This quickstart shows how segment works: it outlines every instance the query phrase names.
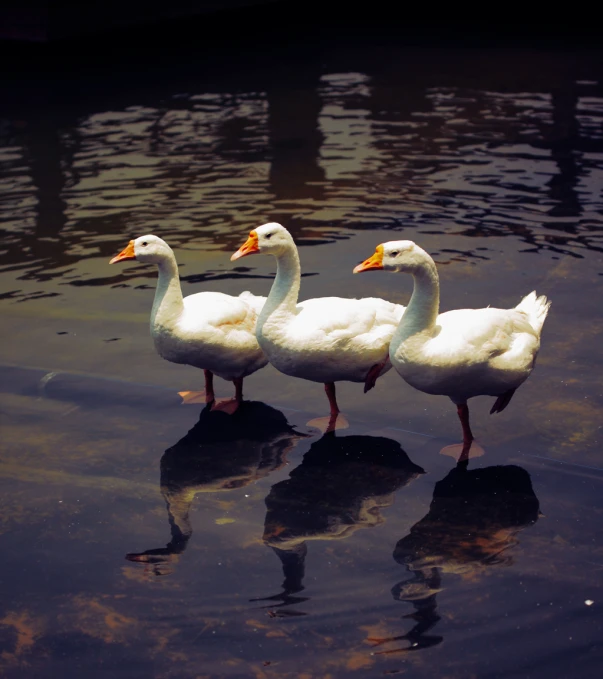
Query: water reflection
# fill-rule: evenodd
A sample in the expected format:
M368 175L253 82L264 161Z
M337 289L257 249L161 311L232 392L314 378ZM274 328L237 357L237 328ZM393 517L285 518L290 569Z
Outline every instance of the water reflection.
M428 514L413 526L409 534L400 540L395 547L393 557L400 564L406 566L413 576L396 584L392 589L393 599L413 604L414 612L403 617L413 620L415 624L408 632L400 636L381 639L370 639L377 645L394 644L393 648L376 652L383 654L402 653L423 649L441 643L444 637L430 633L440 619L436 599L438 592L443 591L442 574L454 574L465 578L479 575L492 566L511 566L514 558L507 552L518 543L517 534L537 521L539 514L539 502L534 492L529 474L522 468L514 465L468 470L466 465L460 463L442 480L436 483L430 508ZM397 642L407 642L401 648Z
M5 85L0 133L0 273L7 337L6 362L116 377L126 364L133 379L173 387L179 379L172 365L147 366L147 290L131 291L116 311L114 286L154 284L154 270L113 271L106 263L127 237L155 230L178 249L184 281L225 291L243 287L226 279L255 276L249 269L232 270L227 257L250 227L277 218L304 244L319 243L363 230L387 228L439 250L438 261L464 260L447 268L446 307L481 306L501 294L513 295L520 276L555 293L561 307L550 329L543 373L509 424L492 422L497 464L518 447L554 457L597 466L601 317L595 309L603 243L603 85L599 52L504 49L408 49L356 40L345 48L332 36L317 58L289 58L275 45L263 65L245 53L238 69L217 59L142 69L103 67L58 73L56 78ZM372 676L382 672L349 656L365 619L412 612L413 616L371 636L403 635L382 641L373 652L435 646L441 675L487 675L501 658L511 658L503 674L521 673L521 666L564 674L560 664L584 663L580 676L596 676L592 654L601 635L597 620L597 583L584 568L585 559L600 563L600 536L584 503L597 506L597 482L558 465L539 473L539 491L557 495L562 503L544 540L558 567L549 573L525 550L520 572L534 574L535 588L513 588L516 568L501 569L517 538L532 545L535 530L520 538L518 531L537 519L532 489L512 493L504 471L488 486L501 492L482 499L473 471L456 470L437 486L431 511L411 532L392 521L340 543L312 544L311 539L333 540L374 524L394 493L404 482L404 468L354 457L327 464L311 453L289 480L268 490L291 471L279 467L294 436L282 422L256 440L225 430L205 411L198 426L165 454L160 473L170 524L150 514L146 483L167 443L148 458L155 430L133 431L129 417L106 420L98 393L85 395L95 412L45 419L37 405L8 387L3 393L4 442L13 451L28 449L27 459L2 460L8 497L3 530L5 582L1 656L14 675L27 665L35 676L65 676L80 666L135 667L182 676L265 673L264 659L285 676L299 666L305 636L314 648L306 670L313 675ZM370 234L357 233L355 240L305 249L312 294L340 294L349 277L337 263L353 260ZM222 509L221 497L243 512L245 493L269 497L265 546L240 551L250 527L260 537L264 508L228 528L206 526L194 503ZM386 394L372 402L349 401L365 418L426 433L430 415L418 401L394 414ZM364 547L376 539L391 548L404 536L395 554L405 568L385 581L388 591L376 602L369 569L389 566ZM126 573L146 569L162 586L141 591L136 578L114 578L115 541L134 552ZM461 612L468 596L484 628L466 630L461 651L453 644L448 614ZM426 515L434 485L425 476L402 492L407 503ZM260 551L270 579L250 590L244 566ZM167 411L161 429L174 444L191 425ZM287 637L273 635L285 627L268 615L317 610L287 625ZM309 404L302 390L283 391L283 402L305 412ZM341 558L334 584L318 567L332 552ZM508 594L514 620L507 624L490 604ZM314 575L330 596L304 604ZM241 605L241 591L248 597L277 593L272 601ZM157 410L137 398L133 405L147 422ZM141 538L131 528L152 521L156 530ZM286 388L267 374L264 394ZM268 604L253 617L271 627L247 624L251 609ZM332 663L338 647L346 649L345 666ZM344 565L348 550L360 559L352 570ZM497 573L468 583L454 576ZM546 615L535 605L553 591ZM418 675L430 675L428 663L415 664ZM370 451L381 447L378 439L364 439ZM499 656L482 650L492 639ZM323 637L337 625L333 646ZM169 578L154 577L173 568L181 569ZM265 293L267 280L249 283ZM55 453L69 442L67 458ZM127 455L130 438L137 454Z
M578 80L570 68L552 80L557 63L553 56L549 67L535 59L522 62L522 78L512 87L506 66L509 56L494 53L480 57L483 69L461 54L396 54L398 59L413 61L412 73L372 62L332 71L317 58L304 65L282 64L280 73L246 75L226 87L194 88L184 94L166 78L147 91L125 95L118 87L103 98L56 107L40 121L34 106L0 123L0 179L4 184L0 233L7 249L0 253L0 266L37 283L57 280L53 289L24 294L16 280L9 289L16 299L68 293L57 285L109 285L145 275L138 272L100 273L89 260L106 258L128 234L156 231L178 246L230 251L246 226L271 219L285 221L296 238L310 237L317 243L332 237L334 224L349 227L429 228L428 232L477 238L511 236L520 248L579 257L587 250L601 251L601 202L603 89L600 82ZM473 245L457 252L443 246L442 251L461 259L482 257ZM204 278L225 274L209 271ZM244 277L243 270L228 275Z
M387 438L362 435L338 437L335 432L329 432L313 443L300 465L292 471L289 478L274 485L266 499L267 509L263 540L281 560L284 577L281 593L253 600L275 602L268 608L277 608L303 602L306 598L293 596L305 589L303 583L308 541L345 539L361 528L371 528L383 523L382 509L393 504L394 493L425 471L411 461L396 441ZM303 613L290 609L286 611L278 610L276 615L299 615Z
M321 69L320 64L308 64L308 68L294 80L287 76L288 87L284 88L279 84L272 82L267 89L266 96L268 107L267 123L271 158L268 176L269 184L275 199L275 211L270 218L276 221L290 221L291 205L298 201L321 201L325 198L324 186L325 172L319 163L319 152L325 138L318 124L322 103L318 90Z
M171 539L166 546L126 555L127 560L148 564L156 576L169 574L190 540L193 530L188 516L196 493L214 493L239 489L267 476L285 463L287 453L303 435L295 431L280 411L261 402L245 401L233 416L211 409L209 405L202 410L199 420L191 430L173 446L166 450L160 461L160 486L166 505L170 527Z
M593 156L601 152L601 141L579 118L580 100L595 89L595 83L578 83L566 74L556 82L530 82L530 76L515 92L498 82L487 85L480 76L471 84L460 75L455 81L426 88L424 79L387 72L373 78L369 107L379 134L376 141L384 160L379 194L373 197L386 206L394 181L404 184L404 204L396 209L409 225L421 226L432 225L441 233L451 233L441 223L449 220L462 227L456 232L470 237L511 236L531 246L530 251L547 251L579 257L584 249L599 250L600 238L592 232L602 200L590 182L594 159L600 173L601 168ZM589 107L588 123L598 116L602 88L597 85L594 99L599 105ZM457 258L476 257L476 252L456 252ZM398 228L397 220L390 220L393 228ZM584 159L586 149L590 152L589 160ZM543 213L549 216L543 225Z

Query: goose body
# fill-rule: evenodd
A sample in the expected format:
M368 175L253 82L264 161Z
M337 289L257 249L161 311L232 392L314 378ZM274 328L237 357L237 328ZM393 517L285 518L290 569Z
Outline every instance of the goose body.
M534 366L540 343L540 325L519 307L529 307L538 312L536 293L531 293L514 309L487 308L455 310L438 315L433 333L428 339L420 334L413 334L414 326L401 324L395 333L390 346L390 359L397 371L411 386L430 394L447 395L456 404L465 403L469 398L480 395L500 396L511 389L516 389L530 374Z
M268 361L258 344L255 334L257 318L266 298L257 297L246 291L235 297L217 292L200 292L183 298L175 256L168 244L157 236L147 235L133 241L110 262L134 259L156 265L158 269L158 281L150 321L150 331L158 354L166 360L199 368L205 370L207 400L213 400L213 374L234 382L237 390L237 401L242 399L242 379L265 366Z
M164 297L154 304L150 327L151 335L158 354L165 360L209 370L227 381L246 377L268 363L255 338L255 327L259 309L265 298L259 298L246 291L237 297L218 292L200 292L183 298L180 313L173 313Z
M334 383L341 380L365 383L365 390L370 389L377 378L391 368L388 358L389 343L404 312L404 307L378 298L352 299L329 297L313 299L298 303L301 271L297 248L289 232L280 224L268 223L252 231L247 242L233 255L232 259L256 253L272 254L277 259L277 274L266 303L259 315L256 334L260 346L274 367L288 375L325 384L331 407L331 416L336 416L339 412L334 393Z
M260 314L258 322L258 340L272 364L280 371L291 376L322 383L345 381L364 383L371 367L386 360L389 341L403 312L398 306L377 298L353 299L326 297L308 300L297 304L289 317L285 318L280 314ZM388 364L382 370L381 375L392 367Z
M516 307L509 309L488 308L455 310L439 314L439 279L433 259L412 241L392 241L378 246L374 255L356 268L355 272L378 269L410 273L414 279L414 289L409 305L391 340L389 354L392 364L403 379L412 386L425 393L448 396L458 407L464 433L464 442L469 445L473 437L469 428L467 400L475 396L486 395L498 397L491 412L500 412L507 406L514 392L529 376L534 366L539 349L541 331L551 303L543 296L538 297L534 291L523 298Z

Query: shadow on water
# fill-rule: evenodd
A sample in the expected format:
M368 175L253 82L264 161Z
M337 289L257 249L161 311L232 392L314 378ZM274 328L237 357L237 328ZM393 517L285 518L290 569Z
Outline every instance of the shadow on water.
M383 522L382 510L393 503L394 493L425 472L411 461L398 443L388 438L360 435L338 437L335 432L329 432L313 443L300 465L292 471L289 478L274 485L266 499L267 511L264 526L263 542L272 549L281 561L285 579L282 585L282 592L272 596L255 599L251 601L274 601L268 608L277 608L305 602L307 598L294 596L304 590L305 561L308 549L307 542L315 540L328 541L348 538L358 529L375 527ZM290 609L272 614L276 616L304 615L299 611Z
M160 462L160 486L166 505L172 538L165 547L146 550L140 553L130 553L125 557L130 561L147 564L154 575L159 576L170 574L193 534L189 513L196 493L215 493L240 489L265 477L285 464L287 454L304 435L295 431L281 412L261 402L245 401L233 415L211 410L210 404L202 410L198 422L183 438L165 451Z
M395 600L412 604L414 612L404 617L415 622L411 630L400 636L369 640L377 646L405 641L409 645L375 652L379 654L403 653L425 649L442 643L444 636L430 634L441 618L437 608L437 594L444 590L442 575L475 576L492 567L513 565L513 556L507 552L518 544L517 533L535 524L539 516L539 502L534 492L529 473L516 465L497 466L468 470L466 465L458 465L436 484L428 514L412 527L409 534L397 542L393 555L396 562L407 567L414 577L397 583L392 589L392 595Z

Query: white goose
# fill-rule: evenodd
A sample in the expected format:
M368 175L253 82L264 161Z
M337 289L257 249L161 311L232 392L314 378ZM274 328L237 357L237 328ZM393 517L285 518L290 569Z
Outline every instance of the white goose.
M474 438L469 425L468 398L480 395L497 396L490 413L501 412L509 403L515 391L528 377L533 369L540 344L541 331L550 306L545 296L537 297L535 292L530 293L513 309L482 308L454 310L439 315L439 281L435 263L428 253L411 241L391 241L377 246L375 254L354 269L354 273L378 269L412 274L414 281L414 290L406 311L391 341L389 354L391 362L403 379L418 390L431 394L446 395L456 404L463 431L463 456L467 456Z
M328 297L307 300L298 304L298 296L300 285L300 263L297 248L290 233L278 223L267 223L253 230L245 244L230 258L234 260L256 253L273 255L277 262L277 273L266 303L259 316L256 331L258 342L273 366L287 375L324 383L330 406L330 419L335 421L340 411L336 400L335 381L365 382L365 392L373 387L377 378L392 367L388 359L388 346L395 329L404 311L404 307L377 298L351 299Z
M259 346L255 336L256 321L266 298L254 296L247 291L236 297L217 292L200 292L183 298L175 256L168 244L156 235L146 235L130 241L126 248L110 261L111 264L126 260L135 260L156 265L158 269L158 281L151 315L150 330L157 351L161 357L171 362L190 365L205 370L205 398L208 403L215 401L213 386L213 374L233 382L235 386L235 406L242 401L242 379L265 366L268 361Z

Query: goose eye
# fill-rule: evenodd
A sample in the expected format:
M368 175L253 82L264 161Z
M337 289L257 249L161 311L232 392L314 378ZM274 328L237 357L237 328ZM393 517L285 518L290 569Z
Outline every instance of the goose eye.
M265 238L268 239L270 239L271 238L273 234L271 233L267 234L266 234Z
M148 243L146 241L142 243L143 246L147 246Z
M395 251L391 253L392 258L393 257L397 257L399 255L399 251Z

